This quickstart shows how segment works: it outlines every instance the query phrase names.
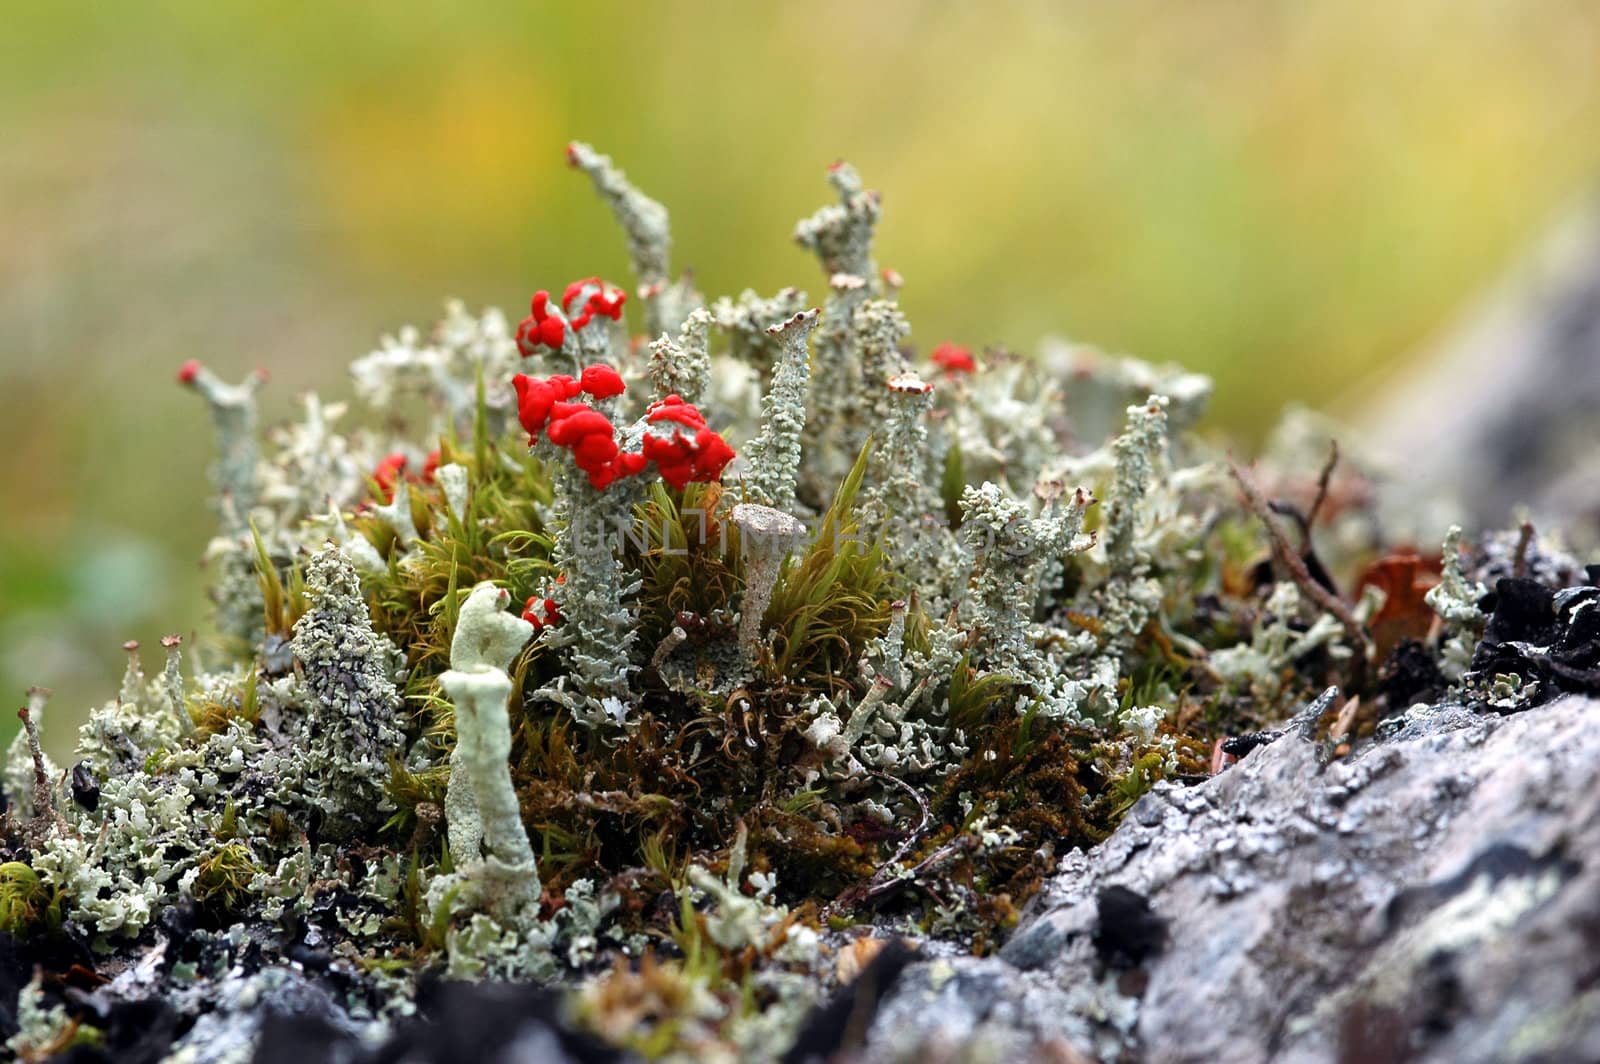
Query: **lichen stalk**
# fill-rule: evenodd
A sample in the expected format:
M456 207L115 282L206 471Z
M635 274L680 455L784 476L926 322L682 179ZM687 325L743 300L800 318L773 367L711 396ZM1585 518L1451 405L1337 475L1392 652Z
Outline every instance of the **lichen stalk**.
M575 141L568 145L569 163L589 176L625 234L630 259L645 309L647 336L675 335L681 330L688 317L703 302L687 276L674 281L671 276L671 236L667 208L635 187L607 156L597 153L590 145Z
M766 329L767 334L778 342L780 352L773 371L771 385L762 402L762 431L746 448L747 471L744 480L748 497L753 501L784 511L795 509L797 476L802 454L802 436L806 427L806 406L811 378L807 339L818 323L817 310L806 310Z
M223 535L236 535L246 531L250 511L257 503L258 491L257 392L266 379L265 373L257 369L237 385L228 385L206 367L191 361L180 370L179 380L200 394L208 405L216 433L218 454L212 468L212 478L217 491L219 518Z
M311 719L315 722L318 743L302 753L301 768L307 775L322 776L327 789L315 803L336 825L353 831L387 806L383 787L388 778L390 758L399 752L404 738L399 726L400 697L392 678L394 649L374 631L356 571L337 546L330 543L310 559L306 572L306 587L311 608L295 623L292 647L296 666L306 685Z
M477 902L506 922L524 922L535 917L541 888L535 858L522 821L509 764L512 742L507 702L514 685L507 671L534 631L531 624L505 611L511 597L505 590L485 581L474 588L460 608L450 656L450 667L438 680L455 709L456 738L446 801L447 826L452 855Z
M709 391L711 375L709 351L709 331L713 321L710 313L703 309L696 309L687 316L676 340L664 334L650 344L649 372L655 398L660 399L675 394L687 402L697 404L705 402Z
M738 635L740 650L747 668L754 664L762 644L762 622L784 561L805 534L805 525L796 518L773 507L743 502L732 509L729 520L740 530L740 543L744 558L745 591L740 605L741 615Z

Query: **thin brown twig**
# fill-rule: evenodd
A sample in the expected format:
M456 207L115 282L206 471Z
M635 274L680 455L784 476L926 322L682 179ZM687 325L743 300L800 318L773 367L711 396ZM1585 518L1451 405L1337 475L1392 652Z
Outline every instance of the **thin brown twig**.
M1314 526L1320 511L1328 496L1332 475L1340 459L1340 454L1337 439L1330 439L1330 452L1318 478L1317 493L1306 517L1306 533L1309 547L1310 529Z
M1247 504L1265 526L1274 558L1290 576L1302 594L1340 622L1356 651L1350 687L1355 691L1364 690L1369 661L1370 645L1363 627L1346 602L1316 581L1307 568L1302 558L1293 550L1278 523L1269 504L1258 488L1230 456L1228 460L1230 472L1239 486Z
M868 879L846 890L827 908L827 912L852 910L859 905L905 885L905 880L889 875L890 871L910 852L926 833L931 819L930 811L924 798L916 789L902 780L884 773L871 771L870 776L899 786L912 796L920 810L921 819L917 827L909 833L891 857L880 865ZM912 869L913 874L928 865L930 858Z
M1515 550L1512 576L1519 578L1525 577L1528 569L1528 554L1535 532L1534 524L1530 520L1525 520L1520 524L1519 537Z

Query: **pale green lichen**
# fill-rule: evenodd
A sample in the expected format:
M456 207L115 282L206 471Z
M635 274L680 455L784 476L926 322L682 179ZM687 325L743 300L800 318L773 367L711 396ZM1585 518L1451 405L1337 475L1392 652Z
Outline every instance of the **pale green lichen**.
M1452 524L1446 535L1441 550L1442 566L1440 582L1425 593L1425 601L1444 622L1449 633L1441 652L1441 669L1449 680L1458 681L1470 666L1473 647L1487 619L1476 603L1487 593L1483 585L1465 578L1461 563L1462 529Z
M266 375L259 371L249 375L238 385L228 385L208 369L197 364L187 368L184 379L208 404L216 432L218 455L212 471L217 497L222 534L242 532L257 501L258 485L257 406L256 395Z
M785 321L769 327L766 332L778 342L779 352L773 369L771 385L762 402L762 432L746 447L747 470L742 481L751 500L786 512L795 508L796 479L802 456L802 435L806 426L806 401L811 380L807 339L817 324L817 311L810 310L797 313Z
M568 146L568 157L572 164L587 174L615 216L626 237L629 256L645 304L647 333L652 336L679 333L688 316L703 303L687 276L676 280L671 277L671 240L667 211L661 204L640 192L610 160L585 143L574 142Z
M746 288L737 298L723 297L713 302L710 311L718 327L730 336L728 358L764 373L775 364L782 349L782 338L771 329L807 309L806 293L790 286L769 297L764 297Z
M534 632L532 624L505 611L510 595L489 582L476 586L459 609L449 669L439 677L440 686L453 703L457 737L452 755L445 809L452 858L461 871L448 888L464 890L463 904L481 907L509 927L516 928L535 919L541 890L534 854L522 823L509 765L512 740L507 704L514 685L506 670Z
M709 330L712 323L711 315L703 309L697 309L688 315L676 340L664 334L650 345L650 375L655 395L658 399L675 394L686 402L697 404L705 401L710 388L711 368L709 353Z
M1063 847L1091 844L1156 780L1203 770L1195 751L1342 677L1356 648L1320 599L1262 578L1260 530L1201 441L1173 437L1199 414L1210 382L1128 360L1034 361L993 348L974 366L919 363L894 277L876 272L871 244L881 205L846 165L830 174L839 199L798 226L829 284L820 314L796 288L702 304L687 280L672 280L667 213L590 148L572 152L622 222L642 289L644 335L598 314L578 330L561 310L562 345L522 360L503 316L450 305L436 330L402 330L353 368L367 428L311 396L259 455L252 436L254 382L229 391L199 372L224 437L222 531L209 550L224 642L170 648L166 669L147 677L134 649L117 699L91 712L72 761L99 801L75 800L59 769L14 746L5 781L17 812L19 921L81 925L100 951L130 951L171 906L193 906L215 925L307 927L328 938L360 988L408 989L411 970L576 984L598 1030L630 1012L628 993L668 995L673 1009L612 1034L632 1046L678 1056L776 1053L829 981L823 923L856 918L903 890L876 918L960 949L989 949ZM576 373L601 361L641 388L593 402L629 454L683 427L647 419L645 404L677 393L741 452L718 482L672 488L648 468L598 490L564 450L541 438L528 453L509 379L521 367ZM1435 605L1463 655L1482 620L1451 537ZM1484 684L1490 705L1526 704L1526 679L1498 675ZM198 983L210 977L187 958L171 970ZM387 495L372 474L403 459Z
M316 741L304 754L302 773L322 780L325 786L312 803L336 822L354 831L385 809L384 785L389 777L389 760L400 752L404 738L398 726L400 699L393 680L396 652L385 639L374 632L356 571L337 547L329 545L313 556L307 568L306 581L311 607L294 626L293 651L297 670L304 680Z
M968 624L987 668L1035 684L1045 683L1031 612L1018 606L1038 601L1040 576L1048 560L1090 549L1094 537L1082 534L1083 519L1094 498L1080 488L1060 507L1051 499L1036 517L1027 505L1007 497L996 484L987 483L963 490L961 501L963 516L961 535L974 560Z

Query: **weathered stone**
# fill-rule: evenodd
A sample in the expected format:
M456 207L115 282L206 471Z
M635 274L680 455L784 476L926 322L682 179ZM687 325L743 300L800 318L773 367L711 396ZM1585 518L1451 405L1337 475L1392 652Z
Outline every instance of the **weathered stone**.
M999 957L921 962L907 971L883 1004L869 1038L866 1060L899 1062L932 1053L943 1059L1087 1057L1173 1061L1600 1060L1600 788L1600 701L1571 697L1514 716L1475 715L1456 707L1419 708L1383 739L1325 766L1299 726L1197 787L1157 784L1105 844L1067 856ZM1132 972L1108 969L1095 949L1100 893L1111 886L1142 894L1169 929L1166 943Z

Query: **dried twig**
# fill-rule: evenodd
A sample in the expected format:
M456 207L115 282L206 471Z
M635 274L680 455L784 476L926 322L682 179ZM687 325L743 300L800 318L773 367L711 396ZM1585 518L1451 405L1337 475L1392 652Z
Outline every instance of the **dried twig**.
M1302 594L1339 621L1356 650L1351 683L1352 690L1359 691L1365 688L1371 646L1363 627L1346 602L1316 580L1309 571L1303 559L1293 550L1279 525L1271 507L1256 485L1230 457L1228 461L1230 472L1238 484L1247 504L1265 526L1274 558L1290 576Z
M879 866L867 880L844 891L827 910L832 911L848 911L861 904L901 888L918 872L930 866L930 862L953 844L949 844L914 868L910 877L903 878L892 873L896 866L915 846L925 834L930 824L931 814L924 798L916 789L898 778L879 772L868 772L872 777L898 786L910 794L919 807L921 818L918 825L902 842L893 855Z
M1514 555L1512 575L1517 578L1525 578L1528 568L1528 553L1535 534L1534 524L1529 520L1523 520L1520 525L1519 536Z
M1317 493L1306 517L1307 535L1309 540L1309 529L1314 526L1320 511L1328 496L1332 475L1340 459L1340 455L1337 440L1333 438L1330 442L1330 453L1319 475Z

